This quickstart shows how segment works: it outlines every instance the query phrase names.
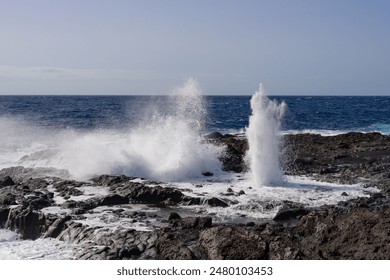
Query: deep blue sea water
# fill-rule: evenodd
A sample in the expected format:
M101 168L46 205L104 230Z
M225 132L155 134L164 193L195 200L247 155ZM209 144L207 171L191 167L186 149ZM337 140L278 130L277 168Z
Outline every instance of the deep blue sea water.
M33 123L38 126L58 128L84 129L114 128L119 129L133 126L149 117L153 112L153 108L160 108L165 106L167 102L167 96L0 96L0 117L16 117ZM377 131L388 134L390 133L390 97L378 96L273 96L269 98L280 101L284 100L287 104L288 108L283 120L282 129L287 132L293 131L343 132L348 131ZM250 96L205 96L204 99L207 110L206 127L206 132L215 131L238 131L248 126L248 117L250 113Z

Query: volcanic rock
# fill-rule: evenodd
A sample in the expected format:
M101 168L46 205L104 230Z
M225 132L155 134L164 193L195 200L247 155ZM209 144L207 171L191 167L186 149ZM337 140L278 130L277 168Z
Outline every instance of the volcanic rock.
M110 195L103 198L101 200L99 203L100 206L104 206L115 205L125 204L129 203L129 199L130 198L126 197L116 194L112 194L114 195Z
M201 251L206 255L208 259L215 259L219 260L228 259L263 259L267 258L267 244L257 231L240 227L219 226L203 230L200 234L198 244L200 252Z
M285 221L298 218L305 215L310 211L301 204L299 203L288 202L284 202L283 206L279 209L277 213L274 217L273 220L278 221Z
M177 204L181 201L184 196L181 192L175 189L171 188L165 188L158 186L151 187L143 185L137 185L129 190L129 192L127 195L130 201L139 203L152 204L160 204L167 201L172 202Z
M15 185L15 183L10 176L5 176L3 180L0 180L0 187L3 187Z

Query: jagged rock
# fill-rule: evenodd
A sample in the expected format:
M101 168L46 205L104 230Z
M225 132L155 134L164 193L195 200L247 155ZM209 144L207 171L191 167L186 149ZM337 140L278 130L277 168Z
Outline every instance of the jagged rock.
M99 206L100 200L97 198L92 198L82 201L78 201L68 200L61 205L62 208L67 208L72 209L79 212L80 213L84 213L89 210L93 209Z
M15 185L15 182L13 180L10 176L8 176L4 177L1 181L0 179L0 187L3 187Z
M17 229L20 234L22 239L30 239L34 240L42 235L46 228L45 227L46 220L44 215L36 210L28 209L24 209L20 212L16 212L13 219L11 228Z
M284 166L286 173L293 175L311 175L316 174L317 178L324 181L334 181L352 184L358 182L357 178L367 177L368 178L376 177L380 178L382 174L386 174L386 168L390 163L390 136L377 133L359 133L353 132L332 136L323 136L316 134L303 134L287 135L283 136L283 142L288 151L283 154ZM384 187L385 192L390 187Z
M131 246L119 249L118 253L117 254L116 259L132 259L136 258L142 253L139 248L138 246L133 245Z
M277 213L273 219L275 221L285 221L287 220L299 218L301 216L305 215L310 211L304 207L304 205L298 203L288 202L284 202L284 205L279 209Z
M222 260L231 259L267 259L267 243L264 241L259 232L253 230L235 226L227 227L229 226L218 226L212 228L204 229L200 234L198 243L199 249L204 252L208 259Z
M12 191L8 191L4 193L0 193L0 205L15 205L16 203L16 195L11 192Z
M204 200L203 198L197 197L183 197L182 202L183 205L199 205L203 204Z
M208 199L204 202L208 205L214 207L228 207L229 205L229 204L222 200L218 198L214 197L209 199Z
M54 238L58 237L61 232L66 228L66 222L71 220L71 216L66 216L63 218L59 218L54 221L48 228L45 233L43 237L47 238L48 237Z
M367 208L355 207L346 211L341 209L327 209L322 212L312 212L302 218L296 228L291 229L294 234L301 236L299 244L300 248L306 259L382 259L387 257L390 252L389 234L390 230L390 207L386 206L374 211Z
M102 175L91 179L93 182L99 185L105 186L109 186L126 183L131 180L136 179L135 177L130 177L123 175L118 176L112 175Z
M129 203L129 199L126 197L121 196L117 194L112 194L114 195L110 195L103 198L101 200L99 203L100 206L104 206L116 205L125 204Z
M25 180L21 183L21 184L27 187L28 187L28 189L32 191L45 188L49 185L49 182L42 178L30 178Z
M156 248L154 247L152 247L148 249L140 256L140 258L138 259L143 260L150 260L157 259L158 253Z
M220 158L222 165L224 171L230 171L239 173L247 170L248 169L244 159L246 153L248 149L248 145L246 140L242 139L238 139L234 136L228 134L221 136L219 134L215 134L215 137L208 137L208 141L217 145L224 146L225 148L225 152Z
M189 229L201 229L208 228L212 227L212 218L210 217L187 217L179 219L171 220L171 223L174 228Z
M53 203L53 201L51 197L47 194L45 194L41 192L33 192L33 193L23 199L22 204L27 208L29 207L36 210L41 209L45 207L51 206Z
M297 218L301 216L305 215L310 211L304 208L296 208L294 209L287 209L279 210L278 212L273 219L273 220L278 221L283 221Z
M168 218L168 221L175 220L180 220L181 218L181 217L178 213L174 212L171 212Z
M160 186L151 187L142 185L143 186L137 186L131 189L127 196L131 201L139 203L152 204L159 204L164 202L169 201L173 203L177 203L181 202L181 201L184 196L181 192L175 189L171 188L163 188Z
M182 228L190 228L203 229L212 227L212 218L210 217L189 217L181 220L181 224Z
M53 184L53 186L56 190L56 191L60 193L61 196L65 198L69 198L71 196L78 196L83 194L83 192L76 188L78 188L85 184L83 182L79 182L72 180L66 180L64 181L60 181Z
M159 235L157 241L156 246L158 254L160 259L167 260L189 260L194 259L194 255L182 239L176 234L172 232L168 231L162 231Z

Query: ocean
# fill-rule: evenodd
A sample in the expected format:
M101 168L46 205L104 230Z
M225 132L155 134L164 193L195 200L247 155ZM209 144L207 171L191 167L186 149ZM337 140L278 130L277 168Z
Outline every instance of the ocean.
M278 205L284 200L295 201L313 207L367 195L368 190L359 185L344 185L315 181L309 178L293 177L284 177L278 165L277 142L281 134L309 132L330 135L353 131L390 133L390 97L376 96L369 97L341 96L272 96L267 98L258 93L259 99L251 104L251 96L201 96L190 86L189 93L169 96L0 96L0 169L15 166L52 168L63 171L63 177L85 181L99 174L122 174L156 180L179 189L185 194L218 197L231 185L238 190L244 190L247 195L237 197L237 204L225 208L196 206L186 210L203 215L213 215L216 220L233 222L236 216L257 219L268 219L273 217L278 209L266 210L263 203ZM266 145L259 153L271 153L266 159L257 158L258 150L250 150L253 174L230 174L222 171L218 158L223 152L223 148L202 142L203 135L215 131L235 134L239 137L248 137L249 146ZM54 239L29 241L19 240L17 234L8 230L0 229L0 259L71 259L73 246ZM103 213L97 211L84 219L88 222L96 222ZM43 212L61 211L59 205L42 209ZM213 180L201 176L204 171L213 172ZM137 225L137 230L150 230L144 225ZM95 187L88 195L100 195ZM341 196L342 192L348 192L348 198ZM270 158L277 162L269 165ZM88 187L81 187L85 194ZM200 190L194 187L201 184Z
M123 129L137 125L148 118L156 108L163 107L168 103L169 97L165 96L0 96L0 120L13 119L28 121L31 125L53 129L66 129L83 130L104 129L108 128ZM317 133L336 133L354 131L361 131L365 132L376 131L386 134L390 134L390 96L269 96L273 100L280 101L284 100L288 107L282 123L282 130L286 132L294 132L311 131ZM250 96L203 96L207 114L205 121L205 132L219 131L228 133L237 132L247 127L250 113Z

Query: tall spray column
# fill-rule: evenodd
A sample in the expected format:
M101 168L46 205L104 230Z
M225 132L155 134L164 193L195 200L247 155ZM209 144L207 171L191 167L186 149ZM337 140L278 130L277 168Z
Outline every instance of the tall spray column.
M275 184L282 182L282 173L280 165L280 123L287 105L284 102L280 103L270 100L265 96L261 83L259 89L254 95L253 95L250 102L252 114L249 118L249 125L246 131L249 147L246 157L253 175L256 186Z

